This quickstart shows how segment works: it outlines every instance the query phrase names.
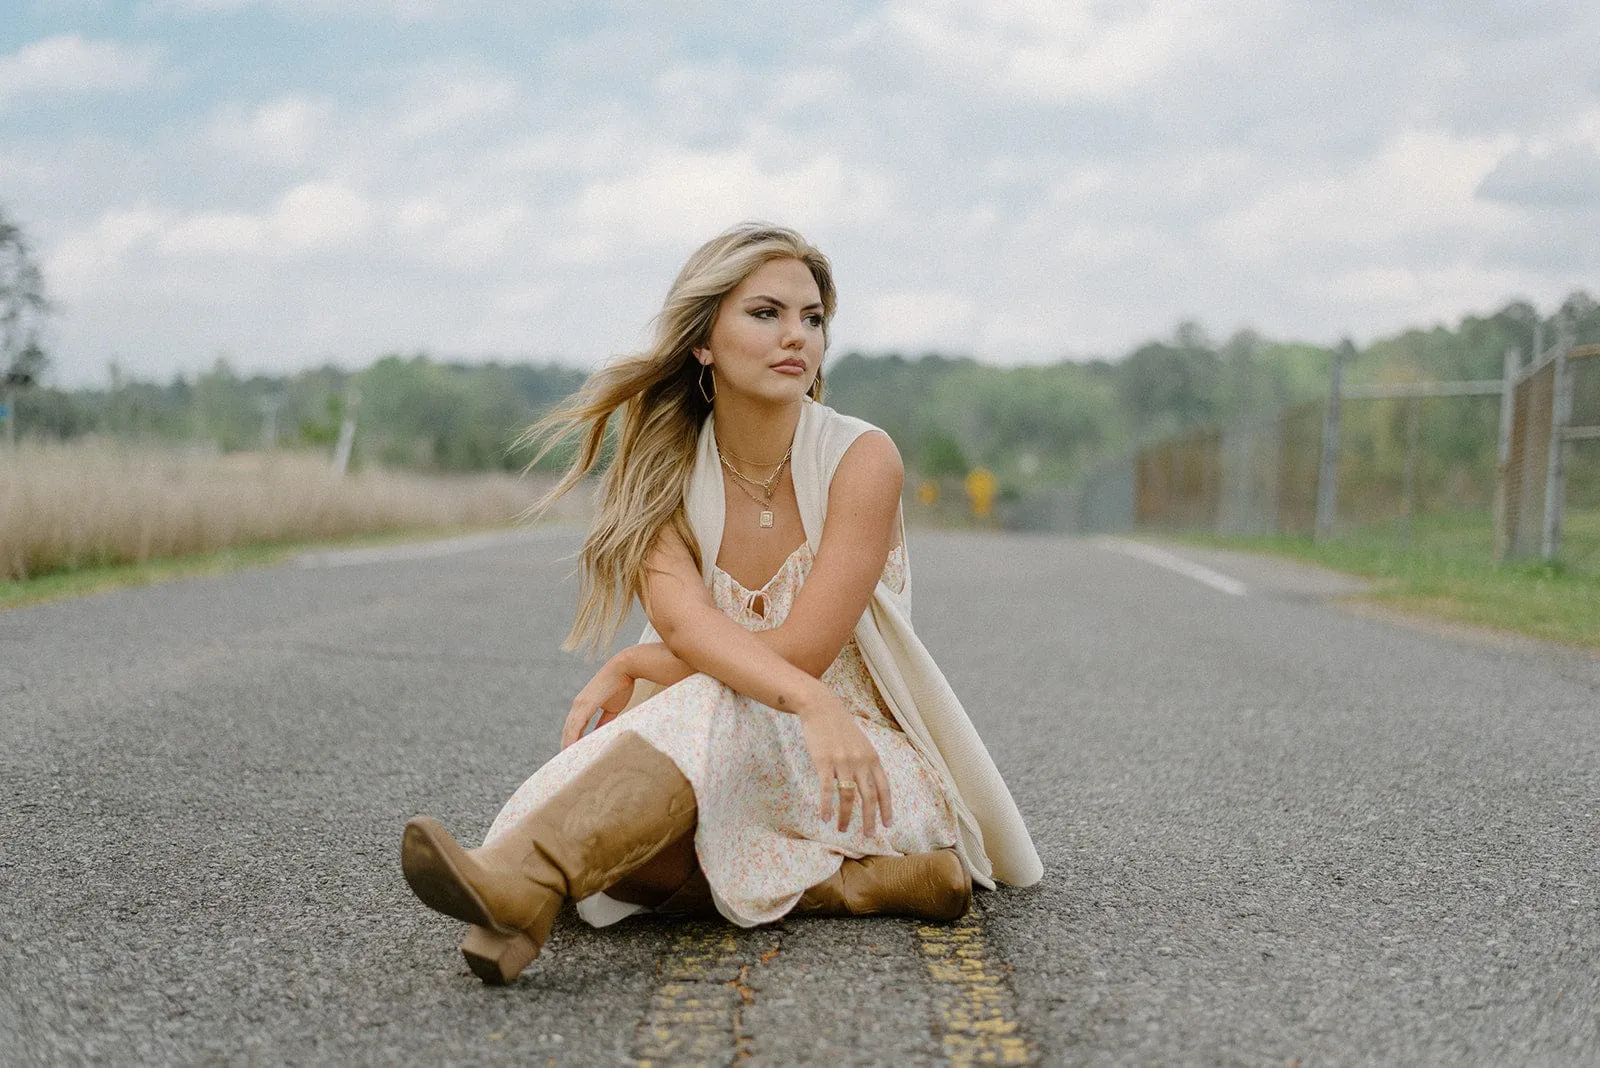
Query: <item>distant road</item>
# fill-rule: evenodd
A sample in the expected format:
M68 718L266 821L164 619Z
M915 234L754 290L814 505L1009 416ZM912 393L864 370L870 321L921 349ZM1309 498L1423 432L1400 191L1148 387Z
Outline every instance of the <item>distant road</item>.
M399 828L410 814L430 811L467 836L481 832L509 790L556 749L560 718L591 666L558 650L573 606L572 530L547 531L294 564L0 612L0 1063L503 1063L507 1064L754 1063L1597 1063L1600 1046L1600 665L1531 643L1476 644L1351 613L1328 603L1346 580L1256 558L1092 540L922 533L911 542L918 627L982 729L1036 836L1048 873L1037 888L982 895L975 916L952 927L892 921L793 921L756 931L636 920L599 933L566 919L543 957L510 989L484 990L456 955L457 930L412 901L397 870Z

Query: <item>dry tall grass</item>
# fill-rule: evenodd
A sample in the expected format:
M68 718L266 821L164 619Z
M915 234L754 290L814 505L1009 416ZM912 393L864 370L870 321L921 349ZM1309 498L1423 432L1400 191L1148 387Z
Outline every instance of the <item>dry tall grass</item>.
M279 543L336 539L368 533L459 528L507 523L536 499L549 482L500 474L438 476L383 470L336 476L320 455L284 453L220 456L94 443L20 445L12 451L0 447L0 579L22 579L58 571L146 561Z

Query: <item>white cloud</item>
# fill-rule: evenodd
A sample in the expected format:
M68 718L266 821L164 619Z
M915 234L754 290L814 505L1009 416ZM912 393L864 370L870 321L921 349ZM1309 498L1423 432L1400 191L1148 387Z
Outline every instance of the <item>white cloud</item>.
M28 96L74 95L141 88L151 83L160 69L160 49L153 46L106 40L88 40L77 33L44 38L24 46L14 53L0 57L0 108Z
M219 91L206 78L96 114L89 98L57 130L23 106L0 112L0 185L46 256L50 284L70 309L61 322L63 374L112 350L166 373L177 358L229 348L257 365L426 345L457 353L538 351L577 360L634 344L685 252L733 221L761 216L799 226L835 259L842 292L836 345L960 351L1005 361L1121 351L1184 317L1324 340L1461 314L1521 293L1546 304L1600 272L1600 198L1591 182L1600 154L1600 6L1545 0L1531 13L1502 2L1333 6L1263 0L820 0L793 13L802 31L777 46L765 14L744 4L706 12L649 5L544 5L490 25L480 5L388 0L164 0L197 20L160 47L109 52L69 32L0 59L0 99L160 81L164 54L195 70L240 68ZM284 35L320 34L326 45L286 57L249 33L275 19ZM398 18L450 18L452 33L415 33L382 25ZM171 29L150 7L145 32Z
M157 249L167 253L207 255L253 253L266 246L269 229L268 222L261 217L243 213L207 212L175 220L166 225L154 244Z
M977 310L969 299L948 291L894 291L879 295L868 300L866 323L856 332L858 344L904 352L938 351L957 352L971 349Z
M246 159L291 167L308 163L323 137L332 113L330 102L298 94L291 94L250 108L228 107L212 119L207 130L208 138L216 147Z
M332 182L308 182L286 190L266 212L200 211L187 213L149 208L107 210L87 226L65 235L46 256L50 273L70 293L81 294L97 290L124 271L137 271L198 257L224 257L239 261L263 258L278 262L349 247L370 232L376 212L366 196Z
M107 274L120 267L127 254L163 228L167 220L162 213L146 208L107 210L89 227L70 233L44 256L47 275L53 286L70 294L82 293L90 289Z
M405 24L433 20L450 14L452 8L441 0L150 0L140 8L145 15L205 16L256 9L264 9L300 17L319 17L397 19Z
M1478 186L1509 146L1509 137L1462 138L1435 131L1402 131L1374 157L1359 161L1338 173L1309 177L1275 186L1247 205L1219 219L1212 230L1225 247L1240 259L1275 260L1309 246L1392 249L1402 240L1455 228L1496 228L1504 219L1503 213L1477 198Z
M885 8L884 24L892 36L909 45L931 63L994 90L1055 100L1114 99L1150 82L1174 63L1193 28L1202 24L1196 4L1174 0L1156 0L1132 12L1107 14L1086 4L1049 0L1018 0L1000 5L982 0L894 0Z
M473 76L449 77L442 74L423 74L414 87L412 99L403 104L399 113L390 121L394 136L404 139L419 139L460 130L464 125L505 114L517 96L517 82L505 76Z
M1515 148L1498 161L1479 186L1478 193L1488 200L1529 209L1563 214L1574 211L1600 214L1600 106L1575 115L1565 125L1551 124L1544 132L1520 137Z
M577 197L577 219L584 231L568 251L577 259L591 258L643 243L692 247L725 227L744 219L770 219L803 228L825 222L831 225L867 224L888 212L893 199L889 182L865 169L826 153L765 162L746 149L709 153L681 152L660 154L628 176L595 180Z
M513 202L464 209L448 208L435 201L414 200L402 205L395 218L395 230L405 238L405 247L413 258L432 261L462 269L473 269L495 264L497 257L505 256L528 227L532 214L525 204Z
M313 182L298 186L284 194L272 215L273 237L296 249L312 249L347 243L364 232L372 218L372 206L364 196L333 182Z

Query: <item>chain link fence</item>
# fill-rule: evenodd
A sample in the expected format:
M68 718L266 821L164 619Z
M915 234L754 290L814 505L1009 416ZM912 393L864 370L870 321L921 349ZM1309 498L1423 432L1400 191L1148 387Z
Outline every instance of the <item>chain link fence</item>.
M1281 533L1432 547L1482 559L1557 559L1571 569L1600 574L1600 346L1574 346L1565 338L1523 366L1508 353L1505 381L1381 382L1338 386L1338 404L1316 401L1177 434L1108 464L1073 485L1015 502L1005 518L1009 527L1089 532L1140 529L1246 535Z

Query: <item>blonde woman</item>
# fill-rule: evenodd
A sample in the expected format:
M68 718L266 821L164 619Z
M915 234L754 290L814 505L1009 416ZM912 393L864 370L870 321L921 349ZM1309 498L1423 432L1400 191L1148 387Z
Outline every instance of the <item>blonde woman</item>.
M798 911L832 915L896 914L948 920L966 912L973 883L1031 885L1043 871L1015 805L966 715L909 625L910 578L900 508L903 470L895 445L882 431L823 406L821 368L836 296L828 259L791 229L748 223L721 234L693 253L668 292L650 350L610 364L529 433L546 447L579 433L579 454L547 502L573 488L597 462L611 417L620 416L614 455L600 485L598 514L580 553L581 598L569 645L608 645L637 598L650 623L641 642L615 654L573 700L559 753L515 791L477 849L465 849L429 816L410 820L403 837L402 870L424 904L471 925L461 950L484 982L509 983L537 955L563 902L571 897L587 922L603 926L639 910L719 914L746 927Z

